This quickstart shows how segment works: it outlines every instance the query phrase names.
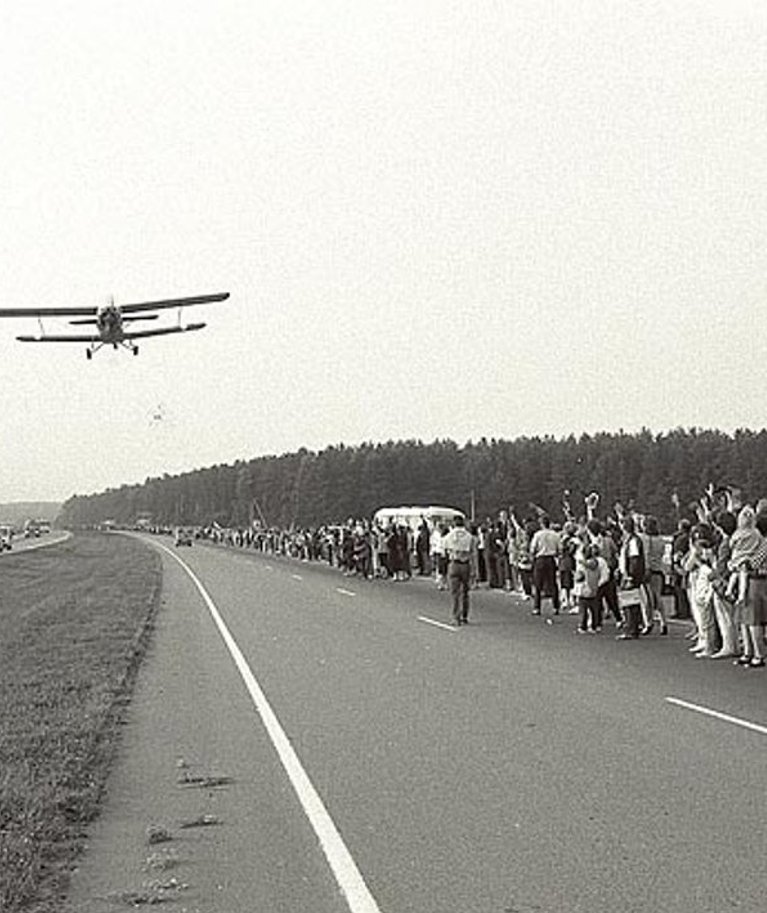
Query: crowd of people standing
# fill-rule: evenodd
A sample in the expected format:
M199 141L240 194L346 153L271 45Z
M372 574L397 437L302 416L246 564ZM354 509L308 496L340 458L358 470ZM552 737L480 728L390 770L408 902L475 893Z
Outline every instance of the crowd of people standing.
M403 582L415 576L432 577L439 589L452 591L452 623L458 626L469 622L469 592L481 586L517 596L530 604L532 615L570 613L578 615L576 632L600 634L608 621L621 641L637 640L655 633L667 636L669 616L689 620L690 651L699 658L730 659L744 668L763 668L766 656L764 635L767 622L767 499L758 505L698 512L697 522L681 519L674 534L662 535L657 518L631 511L600 518L590 515L556 524L541 510L521 520L510 509L480 523L467 523L459 516L451 529L445 523L430 525L425 518L414 528L404 523L379 524L366 520L349 520L346 524L287 530L257 527L227 531L213 526L201 531L203 538L301 560L326 562L348 576Z

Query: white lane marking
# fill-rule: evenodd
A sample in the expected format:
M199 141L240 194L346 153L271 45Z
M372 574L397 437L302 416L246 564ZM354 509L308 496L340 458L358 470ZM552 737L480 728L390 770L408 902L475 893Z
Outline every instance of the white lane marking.
M340 587L336 587L336 591L341 594L352 597L356 596L356 593L346 589Z
M298 580L302 580L302 576L294 573L295 574L291 574L291 577L294 579Z
M236 642L232 636L211 598L199 580L186 563L167 547L157 544L179 563L192 580L203 599L234 661L301 804L318 838L327 861L352 913L381 913L379 908L333 821L295 752L288 738Z
M273 567L269 565L265 565L265 570L269 571L273 571Z
M684 708L704 714L741 727L767 735L767 726L765 726L755 723L718 711L673 697L665 697L666 701Z
M443 623L425 616L417 616L418 620L432 625L448 631L454 633L458 630L455 626Z

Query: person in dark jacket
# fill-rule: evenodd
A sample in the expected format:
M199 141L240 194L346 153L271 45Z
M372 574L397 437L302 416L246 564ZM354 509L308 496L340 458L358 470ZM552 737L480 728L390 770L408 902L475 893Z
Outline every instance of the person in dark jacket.
M639 639L640 629L642 589L646 574L643 543L636 531L634 520L631 516L626 516L621 520L624 535L619 558L620 578L619 600L624 616L624 629L617 640L630 640Z
M606 530L598 519L592 517L587 524L590 540L598 547L600 555L606 561L609 571L609 577L599 588L599 595L601 602L601 610L604 614L604 608L612 616L618 629L623 629L623 619L619 605L617 585L619 547L610 533Z
M422 518L418 531L416 539L416 552L417 570L419 576L427 576L431 573L430 560L430 540L431 536L429 528L425 518Z
M690 550L690 535L691 525L688 520L683 519L678 522L678 527L672 541L672 567L673 583L674 617L681 619L687 619L691 618L691 612L688 591L688 576L684 569L684 562Z

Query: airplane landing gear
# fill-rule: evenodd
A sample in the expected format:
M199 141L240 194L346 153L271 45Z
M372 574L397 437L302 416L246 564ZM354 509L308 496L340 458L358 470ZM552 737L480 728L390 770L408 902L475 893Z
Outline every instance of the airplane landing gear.
M91 361L93 352L89 349L87 349L86 352L86 358Z
M138 346L134 346L132 350L134 356L137 356L139 353L139 348Z

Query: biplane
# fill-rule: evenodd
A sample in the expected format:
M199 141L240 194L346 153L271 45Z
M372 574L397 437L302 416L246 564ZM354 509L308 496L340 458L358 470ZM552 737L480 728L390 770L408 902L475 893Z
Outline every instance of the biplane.
M99 306L84 306L29 308L0 308L0 318L14 318L33 317L38 319L40 331L37 335L20 335L16 337L20 342L87 343L86 354L88 359L103 346L124 347L137 356L139 348L135 340L199 330L207 325L201 322L182 324L181 317L183 308L195 305L224 301L230 296L227 292L199 296L117 305L112 297L107 304ZM47 317L70 317L69 325L94 327L90 332L63 334L45 332L42 319ZM168 309L178 309L178 324L135 331L130 325L134 322L156 320L160 316L159 312Z

